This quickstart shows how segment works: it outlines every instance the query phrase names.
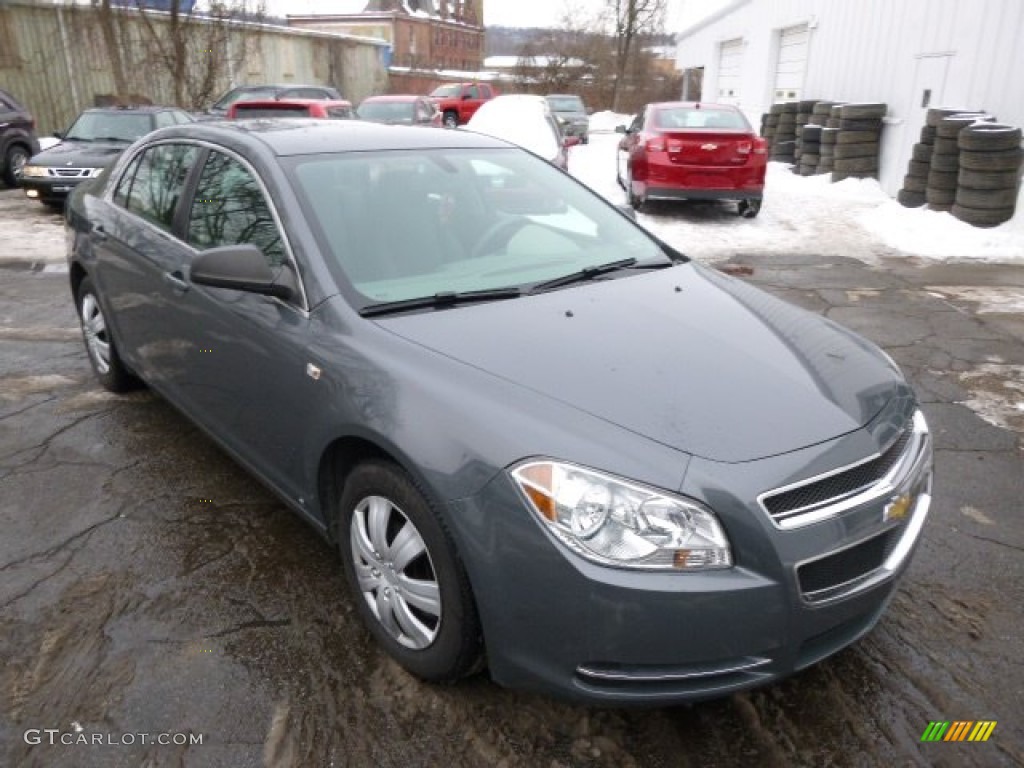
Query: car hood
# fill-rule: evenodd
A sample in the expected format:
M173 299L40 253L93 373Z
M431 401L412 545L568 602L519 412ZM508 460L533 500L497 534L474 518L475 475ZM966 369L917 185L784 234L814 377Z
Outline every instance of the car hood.
M497 376L686 453L717 461L742 462L792 451L849 433L867 424L892 397L909 391L900 373L873 344L823 318L783 302L751 286L691 263L659 271L587 284L534 296L376 320L382 327L439 354Z
M30 160L31 164L41 166L96 167L104 167L113 162L130 144L129 142L94 142L62 141L56 145L37 154Z

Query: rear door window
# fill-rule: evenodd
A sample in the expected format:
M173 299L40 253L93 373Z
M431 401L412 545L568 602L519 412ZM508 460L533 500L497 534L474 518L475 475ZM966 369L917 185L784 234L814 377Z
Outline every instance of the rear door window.
M114 194L114 201L167 232L172 230L175 211L189 173L197 158L198 150L195 146L176 144L161 144L145 150L132 164L121 180Z

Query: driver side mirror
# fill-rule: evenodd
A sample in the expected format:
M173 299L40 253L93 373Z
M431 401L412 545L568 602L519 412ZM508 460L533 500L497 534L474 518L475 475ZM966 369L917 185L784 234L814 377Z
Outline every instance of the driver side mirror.
M618 134L627 134L629 129L624 125L617 125L614 130Z
M271 296L287 301L293 298L298 292L297 282L290 268L284 265L275 268L270 265L265 254L256 246L248 243L213 248L203 251L193 259L190 274L192 283L211 287L224 288Z

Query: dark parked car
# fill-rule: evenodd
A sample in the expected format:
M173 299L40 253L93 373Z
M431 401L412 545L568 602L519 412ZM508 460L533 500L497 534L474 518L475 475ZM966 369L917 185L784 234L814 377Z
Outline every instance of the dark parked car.
M282 120L271 123L204 123L161 130L132 145L111 171L74 194L69 209L70 285L94 373L107 388L119 392L141 378L193 420L337 547L360 615L383 648L412 673L431 681L452 681L487 664L497 682L597 702L666 702L716 697L778 679L833 654L868 632L882 614L915 547L930 505L932 468L930 435L912 392L890 358L853 332L681 256L573 178L528 152L480 134L343 121Z
M422 125L437 127L443 126L441 114L431 99L423 96L398 94L367 97L361 102L356 111L359 119L389 124Z
M625 134L620 142L618 152L617 180L626 191L630 204L639 210L648 200L737 200L740 216L754 218L761 209L767 165L767 145L765 140L756 134L741 111L735 106L686 102L650 103L639 113L628 128L620 126L618 132Z
M97 176L130 144L142 136L158 128L189 123L194 120L188 113L178 108L154 106L116 107L87 109L80 114L65 133L56 135L61 139L59 143L35 155L24 165L19 182L28 197L55 207L63 205L69 193L81 182Z
M321 119L353 119L354 115L350 101L341 100L280 99L274 100L239 101L230 106L227 113L227 119L299 117L307 117Z
M579 139L579 143L586 144L589 140L589 117L590 111L579 96L568 94L549 94L546 98L552 112L561 123L563 133L567 136L574 136Z
M17 182L23 166L30 157L39 152L39 145L35 132L35 122L33 116L8 92L0 89L0 179L9 186L14 186Z
M329 86L288 84L267 84L263 85L246 85L233 88L220 98L203 113L196 116L201 120L207 120L225 117L231 105L239 101L290 99L325 100L342 100L343 98L337 89Z

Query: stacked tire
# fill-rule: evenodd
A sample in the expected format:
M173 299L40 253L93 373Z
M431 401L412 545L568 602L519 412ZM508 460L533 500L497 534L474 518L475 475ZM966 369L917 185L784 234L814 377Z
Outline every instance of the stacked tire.
M958 144L958 136L962 129L980 120L993 120L984 114L966 114L960 113L942 117L935 126L936 132L929 168L925 193L926 201L930 210L945 212L951 211L957 193L960 150Z
M808 124L817 125L822 127L826 127L832 106L837 106L837 102L824 100L822 101L817 101L814 106L811 114L808 120Z
M1013 217L1019 190L1024 152L1021 147L1022 133L1021 128L990 122L976 122L961 129L957 138L959 153L958 185L951 211L956 218L978 227L992 227L1004 223Z
M840 129L825 127L821 129L820 135L819 162L817 166L816 173L821 174L833 172L834 167L836 140Z
M796 125L794 156L794 161L796 164L793 169L794 172L799 172L799 166L802 165L801 158L804 150L803 145L803 127L809 123L816 100L804 100L798 102L795 125Z
M952 115L965 113L970 111L944 108L931 108L926 115L926 124L922 127L919 142L913 145L912 154L904 180L903 186L897 195L898 202L906 207L921 207L927 202L926 195L927 183L931 168L931 163L936 137L937 125L943 119Z
M770 159L774 161L792 163L794 159L796 132L796 121L798 102L784 102L784 103L772 105L771 111L779 116L770 151Z
M832 177L832 181L836 182L848 178L877 178L879 167L879 154L882 120L887 110L887 105L879 103L869 104L844 104L833 108L833 112L838 112L838 122L834 125L837 129Z
M800 130L801 152L800 150L798 171L801 176L809 176L817 173L821 157L821 137L823 129L820 125L806 124Z
M761 136L766 139L769 147L773 144L778 122L781 111L777 112L774 111L766 113L762 116L762 123ZM775 105L772 106L773 110Z

